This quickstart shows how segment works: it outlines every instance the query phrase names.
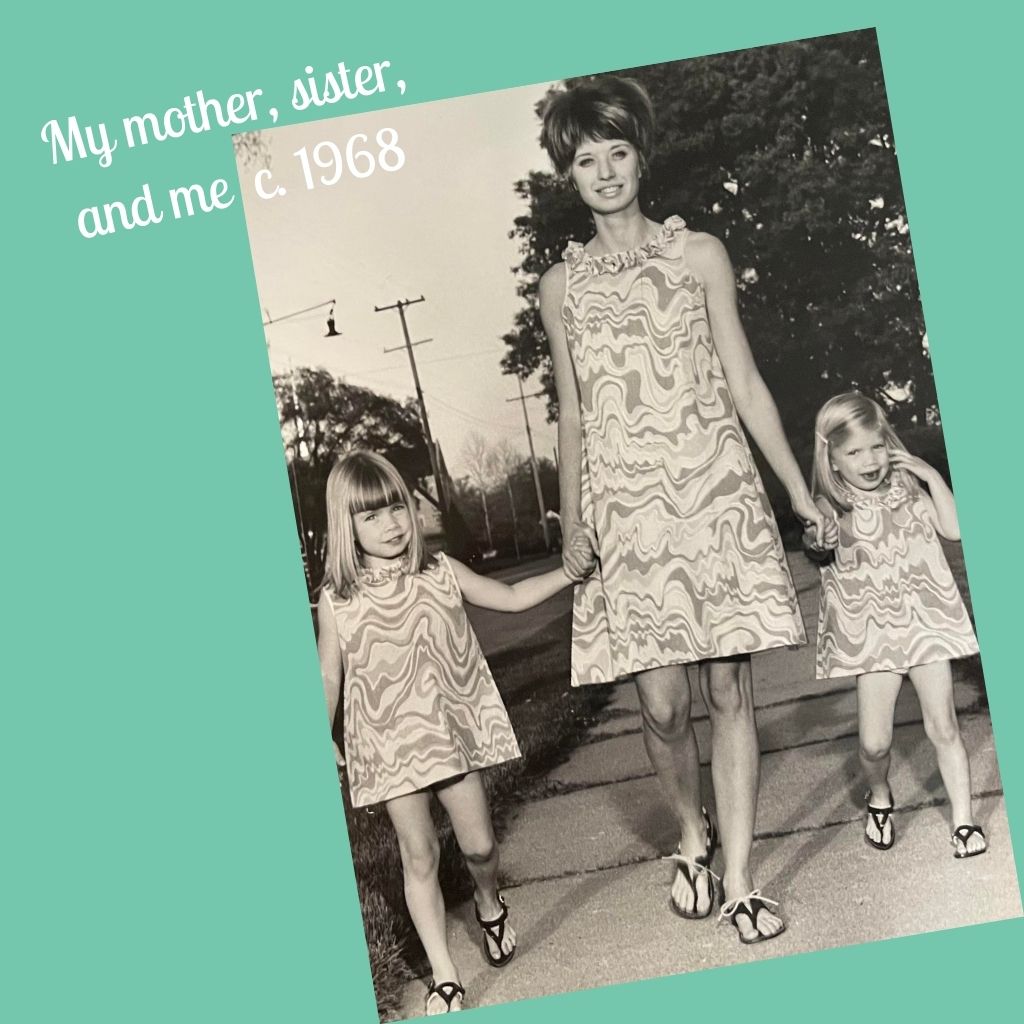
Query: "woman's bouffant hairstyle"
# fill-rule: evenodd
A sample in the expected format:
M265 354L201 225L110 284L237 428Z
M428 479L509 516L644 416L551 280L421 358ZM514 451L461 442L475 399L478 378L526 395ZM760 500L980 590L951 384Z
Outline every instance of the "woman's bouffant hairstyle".
M367 451L356 450L342 456L332 467L326 486L326 496L328 529L323 587L342 597L348 597L359 585L361 554L356 540L353 519L354 514L399 503L405 504L409 508L412 533L408 550L408 573L418 573L428 566L429 559L415 503L407 486L395 467L383 457Z
M548 154L558 174L564 177L569 173L577 149L586 139L599 140L622 139L632 144L638 152L641 170L646 171L651 150L654 124L654 111L649 95L639 83L627 78L603 77L588 80L552 94L544 108L541 144Z
M815 423L815 438L811 488L813 497L824 497L840 513L848 512L853 507L848 486L832 465L830 449L844 444L853 427L880 431L887 447L893 450L908 451L890 425L884 410L878 403L858 392L848 392L829 399L818 412ZM910 474L897 469L892 475L893 483L899 483L912 492L917 490L916 482Z

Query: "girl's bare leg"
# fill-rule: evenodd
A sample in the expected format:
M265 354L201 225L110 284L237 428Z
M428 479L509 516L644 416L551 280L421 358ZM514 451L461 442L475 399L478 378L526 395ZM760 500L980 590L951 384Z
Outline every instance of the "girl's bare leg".
M405 898L412 920L427 955L435 981L459 981L459 974L448 949L444 903L438 880L439 844L430 812L430 795L424 791L388 800L385 805L397 834L403 868ZM430 1001L441 1005L432 1012L443 1012L444 1004L438 997Z
M890 768L895 706L903 681L903 674L891 672L875 672L861 675L857 679L859 749L860 762L868 785L868 801L873 807L884 808L892 806L893 799L888 779ZM887 820L880 831L873 817L868 814L865 827L870 838L879 843L890 844L893 835L891 820Z
M909 674L920 701L926 734L936 750L939 768L951 805L952 827L974 823L969 762L959 729L953 697L951 666L947 660L919 666L911 669ZM974 833L967 842L967 852L978 852L985 848L985 839Z
M493 921L501 915L497 886L498 880L499 855L485 790L479 772L471 772L452 783L437 787L436 793L449 816L458 843L475 884L474 898L480 918L486 921ZM489 934L484 932L494 957L509 953L516 945L515 931L506 923L500 949Z
M645 748L671 810L680 827L680 853L689 858L705 855L708 836L702 813L698 748L691 721L691 702L689 684L684 666L668 666L637 673L636 684L640 701ZM699 874L696 879L696 901L684 878L677 871L671 896L683 910L703 914L710 911L711 893L707 875Z
M709 712L712 740L712 775L725 864L723 879L726 900L742 899L754 889L750 863L760 772L760 755L753 700L751 667L749 656L704 661L700 667L701 690ZM758 932L767 937L777 934L785 926L780 918L765 908L758 914L756 930L747 917L740 915L735 920L744 938L754 938Z

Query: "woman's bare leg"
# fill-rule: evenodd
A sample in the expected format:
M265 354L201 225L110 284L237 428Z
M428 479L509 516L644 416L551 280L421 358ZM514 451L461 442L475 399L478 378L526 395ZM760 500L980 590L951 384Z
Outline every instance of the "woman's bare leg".
M760 775L760 755L753 700L751 667L749 656L704 661L700 667L701 690L709 711L712 740L712 776L725 864L723 879L726 900L742 899L754 889L750 863ZM777 934L785 926L780 918L765 908L758 914L756 930L747 918L741 915L735 919L744 938L755 938L758 931L767 938Z
M708 838L702 812L698 747L692 726L690 689L685 667L680 665L652 669L636 674L636 684L640 701L645 749L680 830L680 853L691 859L704 855ZM702 914L710 911L711 894L708 876L701 874L696 877L696 901L684 878L677 872L672 891L672 899L686 911Z

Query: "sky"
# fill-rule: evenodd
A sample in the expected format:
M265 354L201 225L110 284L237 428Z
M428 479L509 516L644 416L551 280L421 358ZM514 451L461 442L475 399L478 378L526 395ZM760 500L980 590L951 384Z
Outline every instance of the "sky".
M533 170L552 169L538 142L539 126L534 107L550 86L545 84L271 129L262 135L269 148L272 183L264 182L264 192L283 186L288 194L262 200L253 181L260 165L238 166L263 322L275 320L335 297L337 338L325 338L327 307L265 327L271 369L276 373L303 366L322 367L346 381L402 400L415 394L407 353L382 351L404 344L397 311L373 312L400 299L426 299L405 311L411 340L434 339L414 349L432 432L455 478L468 470L462 454L467 434L478 431L491 444L506 439L525 456L527 449L523 414L514 377L501 374L499 362L506 349L501 339L521 305L512 269L519 261L518 246L508 235L526 204L513 193L514 182ZM354 177L346 166L336 184L308 189L298 152L305 147L313 174L332 177L332 168L319 170L311 160L317 143L333 142L344 155L349 138L361 131L369 140L356 146L377 152L376 136L383 128L395 131L406 161L397 171L376 170L364 178ZM536 454L554 459L556 425L546 423L546 401L536 397L527 401ZM527 394L540 388L536 377L523 385ZM325 163L331 160L329 146L318 150Z

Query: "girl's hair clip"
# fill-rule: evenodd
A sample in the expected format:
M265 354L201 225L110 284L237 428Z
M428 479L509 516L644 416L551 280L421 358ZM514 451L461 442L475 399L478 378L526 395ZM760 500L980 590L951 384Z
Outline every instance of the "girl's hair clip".
M828 438L824 435L816 431L816 436L821 442L827 446L829 442L828 443Z

